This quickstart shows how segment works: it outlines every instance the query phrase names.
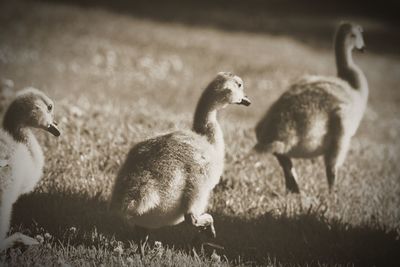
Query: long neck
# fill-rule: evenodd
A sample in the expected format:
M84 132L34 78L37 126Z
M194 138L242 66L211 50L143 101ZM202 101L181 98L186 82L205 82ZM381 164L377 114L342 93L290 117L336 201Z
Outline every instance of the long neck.
M24 144L27 148L32 157L32 158L40 168L41 169L44 163L43 153L39 144L37 140L30 129L23 123L23 114L20 108L15 103L11 103L4 117L3 124L3 129L12 136L12 137L16 142Z
M361 69L354 63L352 56L352 49L346 46L342 40L337 40L335 46L336 57L336 61L338 77L346 81L356 90L360 91L361 95L364 99L368 99L368 84L365 76Z
M12 116L7 112L4 118L3 123L3 129L12 136L12 137L16 142L24 144L27 148L32 157L33 161L35 161L37 165L42 167L44 163L43 153L39 144L37 140L30 129L26 127L21 127L21 124L16 120L14 116Z
M24 127L23 126L13 114L13 109L11 106L7 111L4 117L3 124L3 129L12 136L15 141L27 144L30 131L30 130Z
M224 144L222 131L219 124L217 120L217 110L215 104L211 101L213 97L204 92L197 105L194 118L193 129L198 134L206 136L208 141L212 144L218 146Z

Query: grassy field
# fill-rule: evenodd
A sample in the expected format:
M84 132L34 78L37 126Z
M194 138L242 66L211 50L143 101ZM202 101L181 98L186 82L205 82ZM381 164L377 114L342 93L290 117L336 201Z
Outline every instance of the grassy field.
M137 6L111 5L107 1L89 2L83 5L59 1L2 1L0 5L0 78L13 80L15 89L32 86L42 89L56 101L56 115L63 133L58 139L41 132L36 132L47 159L42 181L34 192L21 198L14 207L12 231L22 231L38 238L43 244L28 249L16 248L1 255L0 265L21 266L27 265L48 266L159 266L258 265L281 266L392 266L400 264L400 117L400 55L398 51L400 36L393 21L370 15L357 14L352 16L339 10L339 14L326 13L329 6L311 9L315 15L280 8L271 4L263 9L227 6L220 2L190 6L174 2L170 4L137 2ZM160 229L151 234L149 243L141 246L135 241L135 232L107 212L107 205L116 173L130 147L139 141L172 130L191 127L194 106L203 89L218 71L233 71L244 79L246 91L253 103L249 108L236 106L227 108L219 116L226 142L226 161L225 172L210 201L209 211L214 216L217 236L214 242L223 248L214 251L208 247L191 249L188 245L194 234L192 229L182 225ZM329 194L322 160L295 160L301 195L285 195L283 174L275 159L269 155L253 155L245 160L237 162L255 143L254 126L263 113L294 79L306 73L334 75L335 71L331 40L335 26L341 17L353 19L363 24L369 53L355 55L355 59L366 73L371 88L369 104L359 131L353 139L347 160L342 168L333 194Z

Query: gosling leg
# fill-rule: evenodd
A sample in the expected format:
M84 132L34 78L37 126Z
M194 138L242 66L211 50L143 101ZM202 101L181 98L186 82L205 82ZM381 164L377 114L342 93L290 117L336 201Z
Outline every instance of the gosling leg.
M12 247L17 244L22 244L26 246L40 245L39 244L39 242L35 239L19 232L17 232L6 238L5 242L6 246L5 249Z
M6 249L8 244L7 245L8 240L6 240L8 230L10 227L11 212L12 204L8 203L8 201L5 201L1 198L3 198L2 194L0 194L0 252Z
M335 181L339 167L343 164L350 146L350 141L351 137L345 133L342 121L339 115L337 115L332 118L330 127L332 139L331 144L329 148L326 152L324 156L325 165L326 169L326 174L328 182L329 190L330 194L332 192Z
M18 232L11 235L6 238L7 233L9 229L10 225L12 210L13 203L15 202L14 199L9 199L11 198L0 193L0 236L0 252L14 246L19 243L28 246L34 245L38 245L39 243L37 240L28 236Z
M200 228L201 231L205 231L208 236L215 238L216 236L216 231L215 231L213 218L210 214L206 213L197 216L192 213L186 213L184 217L186 222L193 226L197 228Z
M8 197L4 195L5 191L4 189L0 189L0 252L7 249L9 245L9 240L6 239L8 230L9 230L11 218L13 204ZM6 190L10 190L7 187Z
M282 168L284 173L286 188L288 192L293 193L300 193L298 185L296 181L297 179L297 175L293 166L291 159L287 156L275 153L276 154L274 154Z

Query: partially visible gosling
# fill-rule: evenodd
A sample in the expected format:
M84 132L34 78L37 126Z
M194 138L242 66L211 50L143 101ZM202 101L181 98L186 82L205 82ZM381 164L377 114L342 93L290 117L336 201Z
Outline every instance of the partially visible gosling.
M152 229L177 224L183 221L201 229L207 229L207 233L215 237L213 218L210 214L205 213L211 191L219 181L223 171L224 161L224 143L223 134L217 119L217 111L225 107L229 104L242 104L247 106L251 103L244 93L242 79L232 73L222 72L207 86L198 103L195 113L192 131L177 131L141 142L132 148L116 179L111 199L110 208L120 214L130 225L148 229Z
M53 118L54 102L39 90L32 88L28 88L18 93L15 99L10 105L7 110L4 117L2 130L0 128L0 251L12 246L15 242L19 242L29 245L38 243L34 239L20 233L16 233L6 238L7 233L9 229L12 210L12 206L21 195L32 191L42 175L42 170L44 163L44 159L42 150L35 137L29 128L38 128L46 130L56 136L61 135Z
M351 137L355 134L365 110L369 91L366 78L360 68L353 62L352 53L354 48L363 51L364 47L363 30L361 26L350 23L342 23L337 30L335 41L336 62L338 77L329 77L315 76L305 77L290 87L272 106L256 127L256 134L258 142L254 149L260 152L269 152L274 154L283 168L287 190L299 194L299 188L296 181L297 177L290 158L310 158L323 155L325 161L329 190L331 192L339 166L344 162L349 146Z
M0 84L0 113L1 115L3 111L5 111L6 104L13 94L14 81L7 79L1 79Z

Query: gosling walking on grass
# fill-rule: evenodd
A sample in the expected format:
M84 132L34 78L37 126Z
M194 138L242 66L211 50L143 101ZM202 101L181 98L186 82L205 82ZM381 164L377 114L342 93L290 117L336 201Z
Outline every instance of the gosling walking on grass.
M351 23L342 23L337 30L335 40L335 51L337 71L337 77L310 76L303 78L289 88L272 106L256 127L257 142L255 149L260 152L269 152L274 154L283 169L287 191L299 193L296 174L292 163L291 158L310 158L323 155L326 168L326 174L330 191L332 190L338 169L344 162L349 146L351 138L355 133L363 116L367 102L369 89L365 75L362 71L354 62L352 56L352 51L356 49L363 51L364 47L363 30L361 26Z
M19 197L21 195L32 191L42 176L42 170L44 163L44 158L42 150L30 128L37 128L46 130L56 136L61 135L53 118L54 102L43 93L36 89L30 88L21 91L10 105L5 114L3 122L3 126L0 130L0 251L12 246L18 242L28 245L37 244L36 240L20 233L16 233L6 238L7 233L9 229L13 205Z
M211 214L205 213L211 191L219 181L223 171L224 161L224 143L223 134L217 119L217 112L229 104L240 104L248 106L250 102L244 93L242 79L231 73L221 72L216 77L207 87L198 102L194 117L193 130L177 131L150 139L139 143L131 149L116 179L112 195L110 208L117 212L133 226L137 226L147 229L152 229L170 225L174 225L184 221L199 229L205 229L208 235L216 236Z

